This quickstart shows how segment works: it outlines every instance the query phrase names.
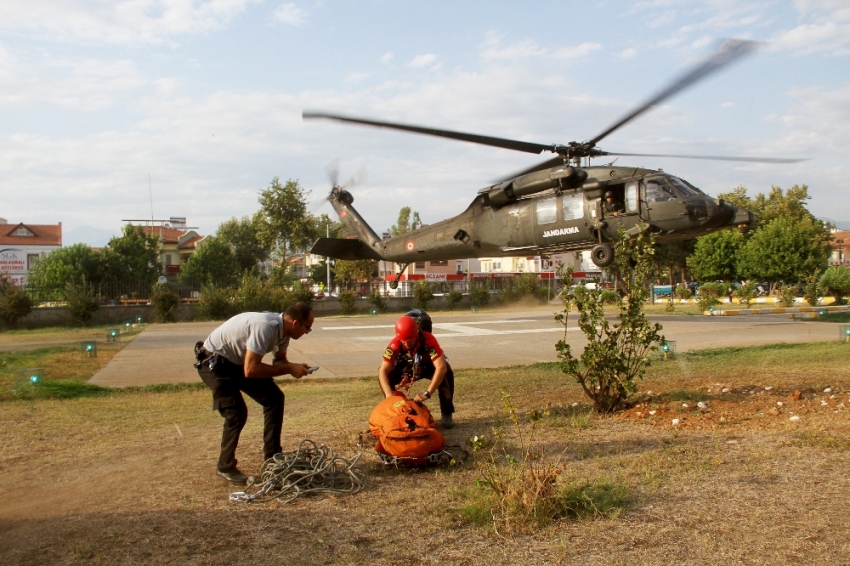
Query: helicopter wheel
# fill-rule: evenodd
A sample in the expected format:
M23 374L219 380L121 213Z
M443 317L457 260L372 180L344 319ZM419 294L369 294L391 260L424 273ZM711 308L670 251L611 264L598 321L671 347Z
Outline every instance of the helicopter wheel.
M391 289L397 289L398 287L398 281L394 280L390 282L389 285Z
M599 267L602 268L608 267L613 262L614 254L612 246L607 243L601 243L594 246L591 251L591 258L594 264Z

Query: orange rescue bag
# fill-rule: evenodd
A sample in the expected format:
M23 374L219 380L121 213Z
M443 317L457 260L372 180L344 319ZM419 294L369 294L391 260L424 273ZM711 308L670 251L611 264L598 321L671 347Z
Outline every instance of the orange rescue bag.
M442 451L445 445L445 439L441 433L436 430L436 423L428 408L423 404L418 404L397 390L393 395L380 402L373 410L369 418L370 431L378 440L374 449L380 453L408 460L412 464L421 464L426 462L429 454Z

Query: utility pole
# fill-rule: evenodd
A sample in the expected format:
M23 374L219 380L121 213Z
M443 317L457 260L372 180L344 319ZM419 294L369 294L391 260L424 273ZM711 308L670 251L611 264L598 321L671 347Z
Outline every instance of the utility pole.
M330 264L330 258L326 256L327 280L327 293L329 297L331 293L331 286L330 288L331 283ZM326 226L326 235L329 239L329 223Z

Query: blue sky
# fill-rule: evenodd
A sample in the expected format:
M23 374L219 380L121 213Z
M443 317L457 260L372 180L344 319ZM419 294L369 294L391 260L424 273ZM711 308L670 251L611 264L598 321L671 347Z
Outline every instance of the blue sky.
M603 140L599 148L611 151L813 158L794 165L762 165L651 158L620 158L618 164L664 168L714 195L744 184L751 194L804 183L810 186L810 209L819 217L850 222L846 141L850 138L850 4L843 0L758 1L416 2L278 2L243 0L5 0L0 6L0 214L11 222L63 223L67 245L77 234L96 245L106 236L88 227L117 233L124 218L150 218L149 175L154 217L184 216L203 233L212 233L227 218L255 213L258 193L275 177L298 179L315 199L328 191L324 165L339 157L343 178L365 166L369 181L353 189L356 206L379 232L393 223L401 206L412 206L428 224L462 211L480 188L502 176L548 158L397 132L300 119L302 110L312 109L546 143L590 139L730 37L764 41L761 51L671 99Z

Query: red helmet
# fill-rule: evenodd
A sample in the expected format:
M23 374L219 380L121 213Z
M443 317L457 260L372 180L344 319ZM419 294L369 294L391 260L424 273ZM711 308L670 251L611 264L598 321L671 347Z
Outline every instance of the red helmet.
M396 336L402 341L411 341L417 338L419 332L419 328L415 320L408 316L402 316L397 321L395 327Z

